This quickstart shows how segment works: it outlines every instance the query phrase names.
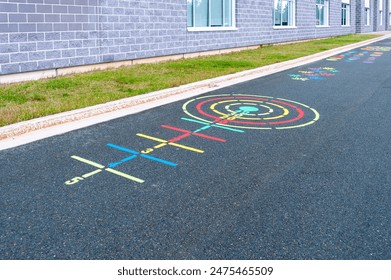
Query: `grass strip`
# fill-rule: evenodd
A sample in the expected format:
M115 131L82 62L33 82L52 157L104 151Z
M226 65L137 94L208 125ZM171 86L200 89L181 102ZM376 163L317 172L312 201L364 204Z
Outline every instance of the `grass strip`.
M258 49L219 55L150 64L137 65L110 70L98 71L55 78L8 85L0 85L0 127L26 120L94 105L181 85L272 64L297 58L338 47L369 39L376 37L376 35L353 34L324 39L291 44L264 46Z

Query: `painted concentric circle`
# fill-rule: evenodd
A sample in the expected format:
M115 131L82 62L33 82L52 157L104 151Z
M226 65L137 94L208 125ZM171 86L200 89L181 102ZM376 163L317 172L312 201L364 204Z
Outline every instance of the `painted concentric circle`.
M312 124L319 119L319 115L317 111L304 104L286 99L262 96L243 94L221 94L223 95L204 96L190 100L183 105L183 109L185 113L193 118L204 122L245 129L285 129L301 127Z

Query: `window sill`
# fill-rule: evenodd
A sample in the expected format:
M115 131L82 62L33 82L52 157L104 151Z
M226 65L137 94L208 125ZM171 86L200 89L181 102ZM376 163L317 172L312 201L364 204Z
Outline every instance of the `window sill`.
M192 32L196 32L203 31L201 32L208 31L235 31L239 29L235 27L189 27L188 26L187 31Z
M281 29L297 29L297 26L273 26L273 29L278 29L276 30Z
M316 25L316 28L328 28L331 26L329 25Z

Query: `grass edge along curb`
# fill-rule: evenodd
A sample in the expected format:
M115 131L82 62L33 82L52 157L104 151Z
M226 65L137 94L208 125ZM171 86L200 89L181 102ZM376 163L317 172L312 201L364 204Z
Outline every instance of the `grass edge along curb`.
M257 68L243 71L232 74L209 79L149 93L106 103L87 107L47 116L0 127L0 139L4 139L17 136L29 132L40 129L74 121L126 108L129 108L141 104L181 94L191 91L199 90L197 94L201 94L201 89L205 92L210 91L211 85L215 85L221 83L229 83L226 86L237 82L237 78L250 80L258 77L267 75L287 69L314 61L319 60L346 50L351 49L384 39L390 36L383 36L367 40L358 42L340 47L287 61Z

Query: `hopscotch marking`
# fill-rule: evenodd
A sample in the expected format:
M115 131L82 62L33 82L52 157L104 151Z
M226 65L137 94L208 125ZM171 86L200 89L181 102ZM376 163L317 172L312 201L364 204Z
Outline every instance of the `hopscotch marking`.
M339 71L334 68L330 67L320 67L318 68L309 68L306 70L301 70L296 73L292 74L289 74L292 80L303 81L315 80L318 81L324 80L330 77L335 76L335 74L339 72Z
M128 153L132 154L132 156L126 158L121 160L118 162L114 162L109 164L109 167L113 167L113 168L121 164L136 158L138 156L160 163L165 164L171 166L177 166L177 164L166 160L155 157L148 155L126 148L113 144L110 143L106 145L106 146Z
M178 144L174 142L171 142L168 140L161 139L147 135L139 133L138 132L137 136L141 137L158 142L163 143L166 145L170 145L173 146L194 152L200 153L204 153L204 151L202 150L191 147L184 145ZM149 148L143 153L149 153L153 151L155 149ZM161 145L159 145L154 147L156 150L156 147L164 147Z
M386 52L391 51L391 47L373 46L362 47L360 51L354 50L344 53L330 57L325 60L333 62L342 61L349 62L360 61L366 64L373 64L377 58L382 56ZM305 82L310 80L317 81L322 81L327 79L327 78L335 76L339 71L334 68L328 67L322 67L318 68L309 68L306 70L301 70L296 73L289 74L289 77L293 80Z
M106 171L125 178L134 181L138 183L142 183L145 181L141 179L125 173L115 170L111 168L105 168L105 166L87 159L77 156L73 155L75 156L71 156L71 158L83 163L90 165L99 169L97 169L89 173L87 173L83 175L72 178L72 179L65 182L66 185L72 185L77 183L85 179L101 172L104 170Z
M319 113L312 108L304 104L286 99L263 96L240 94L221 94L223 95L206 96L195 98L185 102L182 108L184 113L191 118L182 117L181 120L197 124L201 126L193 131L169 125L161 125L161 128L169 130L180 134L170 139L163 139L142 133L137 133L136 136L152 141L157 142L157 144L139 151L111 143L106 144L107 147L126 153L127 155L117 161L108 163L107 166L101 164L79 156L74 155L70 157L77 161L98 168L90 172L73 178L65 182L66 185L73 185L98 174L104 171L138 183L144 183L144 180L129 174L113 169L121 165L130 163L138 158L142 158L171 167L176 167L178 164L168 160L159 158L151 155L154 151L162 148L171 146L187 151L202 154L206 151L193 147L178 143L178 142L190 137L195 137L220 143L226 143L226 139L205 134L204 131L214 128L226 130L230 132L241 133L246 132L242 129L288 129L301 127L313 124L319 119ZM304 116L311 115L309 119ZM328 68L329 72L334 68Z
M368 47L364 47L359 51L353 50L339 55L333 56L325 60L334 62L339 61L352 62L356 61L360 61L363 63L368 64L372 64L375 62L376 58L381 57L384 53L385 52L391 51L391 47L375 46L366 46Z

